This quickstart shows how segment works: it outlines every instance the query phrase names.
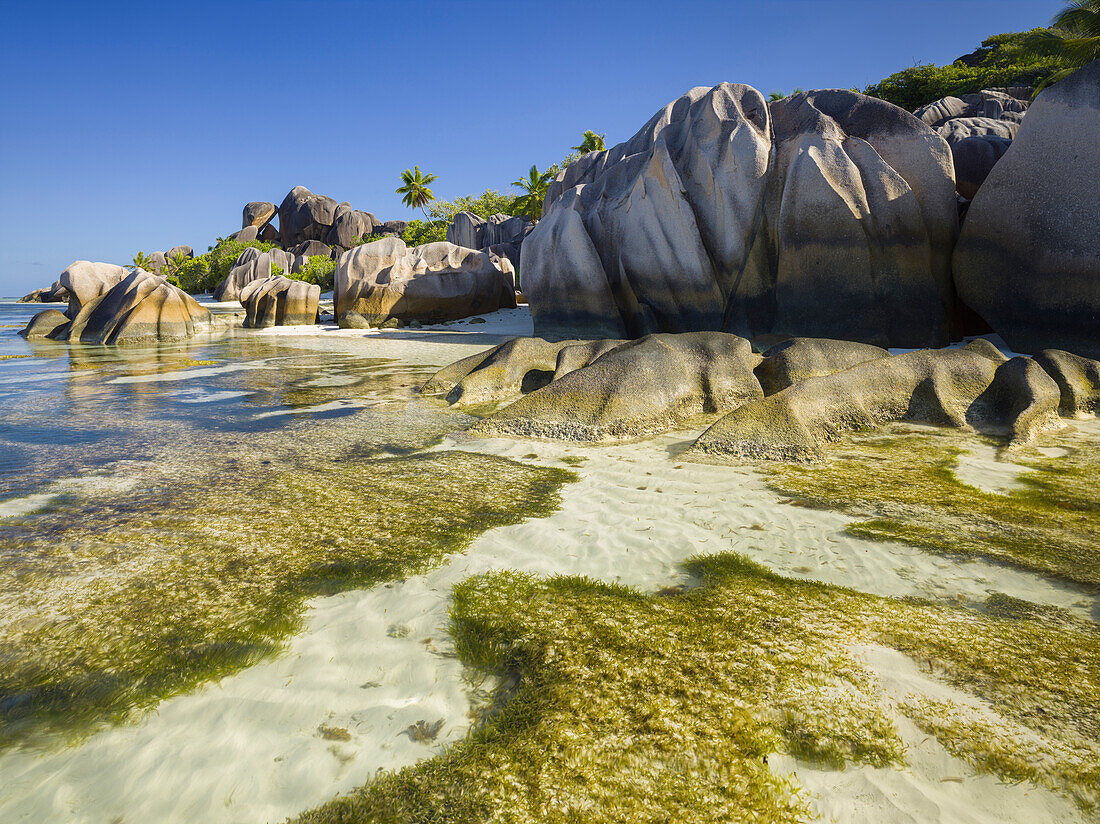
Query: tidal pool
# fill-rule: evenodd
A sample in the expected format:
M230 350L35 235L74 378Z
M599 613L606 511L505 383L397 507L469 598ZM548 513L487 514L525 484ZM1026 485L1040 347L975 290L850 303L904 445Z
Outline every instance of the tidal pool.
M844 446L823 470L703 466L679 461L691 431L613 447L469 438L470 417L413 391L437 367L529 330L529 317L502 313L482 325L366 333L315 327L252 332L142 349L26 343L13 334L41 306L0 305L0 547L0 821L189 821L376 820L408 808L449 821L478 821L507 810L513 821L541 821L539 809L600 820L660 807L699 822L758 808L762 820L923 821L1086 820L1095 813L1087 756L1096 749L1095 712L1083 709L1096 685L1096 592L1089 578L1047 574L1031 557L931 548L901 531L925 510L848 490L843 462L878 461L877 482L890 478L885 448L915 439L940 457L943 485L911 462L900 467L947 502L1018 493L1042 459L1081 469L1080 450L1100 443L1100 429L1086 421L1017 464L983 441L966 453L955 436L908 430ZM1086 488L1073 493L1070 525L1051 534L1075 548L1095 525ZM1053 661L1002 690L989 673L1047 648ZM1082 652L1065 690L1033 686L1075 648ZM1008 738L977 753L970 730L992 723ZM885 507L897 536L865 533L874 506ZM1022 691L1050 715L1040 725L1019 706ZM1080 753L1060 751L1074 722ZM993 513L1001 498L980 498Z

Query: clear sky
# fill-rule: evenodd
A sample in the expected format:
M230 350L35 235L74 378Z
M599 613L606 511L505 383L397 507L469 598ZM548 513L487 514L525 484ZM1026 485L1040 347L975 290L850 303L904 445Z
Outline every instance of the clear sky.
M0 0L0 295L16 295L50 283L75 258L125 263L135 254L187 244L202 252L215 238L239 229L243 204L254 199L278 202L297 184L391 220L413 218L394 192L400 171L415 164L440 176L433 190L443 200L492 188L505 190L535 162L543 169L565 156L587 128L606 134L609 146L630 136L659 108L693 86L729 81L749 83L762 91L864 86L916 62L946 63L972 50L987 36L1046 24L1063 3L1059 0L825 0L694 2L687 0L486 1L286 2L46 2L42 0Z

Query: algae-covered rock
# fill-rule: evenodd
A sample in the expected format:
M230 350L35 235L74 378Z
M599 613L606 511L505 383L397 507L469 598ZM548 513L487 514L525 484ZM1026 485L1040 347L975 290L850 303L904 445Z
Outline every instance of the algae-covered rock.
M708 415L721 414L763 396L753 370L759 361L746 339L720 332L699 332L675 335L657 334L621 344L598 356L588 365L569 371L476 425L471 431L486 436L506 435L584 441L607 441L637 438L681 427ZM598 350L585 344L585 350L595 355Z
M1061 393L1060 414L1066 417L1073 417L1100 412L1100 361L1094 360L1058 350L1043 350L1034 356L1035 361L1057 382Z
M517 338L486 351L461 360L441 370L426 383L421 392L427 394L446 394L450 403L479 403L502 400L525 391L531 391L548 383L556 370L558 354L563 348L580 342L576 341L549 342L540 338Z
M770 347L763 354L763 361L754 370L765 395L771 395L803 380L839 372L864 362L890 356L887 350L876 346L849 341L814 338L793 338Z
M52 337L64 325L69 323L69 319L62 311L55 308L51 308L36 313L25 328L18 333L23 337L29 339Z
M759 458L782 460L810 460L820 456L822 446L845 432L874 427L890 421L910 421L942 426L971 427L980 431L1010 436L1014 443L1025 442L1041 431L1058 426L1059 389L1057 383L1031 358L994 356L982 347L918 351L870 361L835 374L802 381L776 394L737 409L707 430L690 449L686 456L704 460Z

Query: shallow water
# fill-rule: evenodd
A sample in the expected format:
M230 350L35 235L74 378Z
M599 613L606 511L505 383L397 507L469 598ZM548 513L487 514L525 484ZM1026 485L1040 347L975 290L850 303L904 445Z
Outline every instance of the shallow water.
M784 504L752 468L687 465L675 459L694 433L677 433L638 444L601 448L472 438L457 433L469 422L438 402L416 398L412 389L436 368L499 341L508 327L491 323L491 335L462 329L377 334L321 329L233 333L192 342L128 349L25 342L14 334L41 306L0 302L0 353L0 393L0 514L10 535L48 529L57 513L97 513L106 519L147 490L171 509L173 497L223 479L226 495L239 494L242 520L277 473L303 468L312 481L340 486L340 461L378 454L467 450L530 465L575 469L580 479L563 490L560 512L489 531L436 568L374 587L311 599L300 626L280 653L159 703L151 713L102 727L67 747L57 736L31 748L0 750L0 821L277 821L361 784L378 769L392 769L435 754L466 733L492 682L474 679L453 656L446 629L451 588L472 574L505 567L541 574L578 574L653 591L689 582L679 565L692 555L735 550L789 576L841 584L877 594L977 604L994 591L1062 607L1086 618L1095 615L1095 598L1077 589L1002 565L936 556L905 545L867 542L844 533L849 516ZM992 489L1007 489L1016 470L980 448L962 468L964 481ZM34 559L18 558L18 541L0 546L0 595L13 596L34 574ZM51 581L58 591L107 568L84 564ZM434 739L420 741L408 729L419 722L439 726ZM364 518L384 502L364 502ZM958 784L960 800L977 784ZM828 783L805 773L812 787ZM911 820L942 820L931 813Z

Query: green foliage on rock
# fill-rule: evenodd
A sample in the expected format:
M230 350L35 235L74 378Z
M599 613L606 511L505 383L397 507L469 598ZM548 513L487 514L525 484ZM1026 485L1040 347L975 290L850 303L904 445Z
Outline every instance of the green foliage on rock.
M471 212L485 220L497 213L509 215L515 214L512 209L517 197L491 189L486 189L482 194L475 197L471 195L460 197L451 201L434 201L429 210L429 214L433 221L441 221L445 224L453 221L455 214L461 211Z
M428 221L414 220L409 222L408 226L401 236L402 240L409 246L418 246L426 243L446 241L446 223L438 220Z
M1057 45L1057 38L1050 29L1037 28L1024 32L1000 34L985 39L974 53L945 66L920 64L896 73L864 89L863 93L886 100L909 111L948 95L958 96L994 87L1021 86L1038 86L1052 76L1074 63Z
M244 250L251 247L264 251L274 248L274 244L260 241L243 241L218 238L215 246L211 247L207 253L185 261L176 270L174 275L182 289L192 294L210 292L227 276L235 261Z
M321 255L308 257L307 262L300 272L286 275L289 278L319 285L323 292L332 290L334 286L334 279L336 268L336 261L327 256Z

